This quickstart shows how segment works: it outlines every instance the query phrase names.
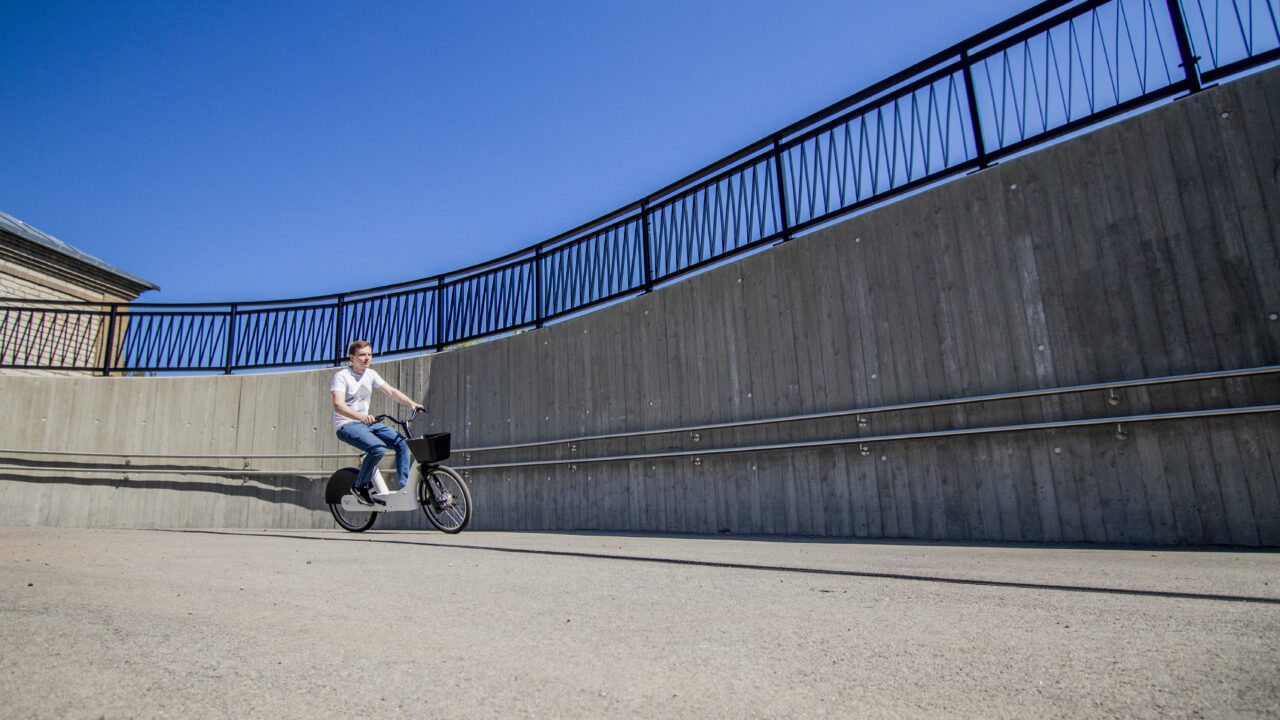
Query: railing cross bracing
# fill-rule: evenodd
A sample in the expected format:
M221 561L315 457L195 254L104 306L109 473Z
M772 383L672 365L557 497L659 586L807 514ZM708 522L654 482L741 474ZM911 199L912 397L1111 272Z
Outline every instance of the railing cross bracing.
M221 371L338 364L350 339L370 340L382 355L441 350L455 343L532 327L627 296L800 233L866 207L973 170L1083 128L1280 59L1280 0L1048 0L906 69L613 213L511 255L458 271L389 286L311 298L235 304L89 303L0 298L0 368L103 372Z

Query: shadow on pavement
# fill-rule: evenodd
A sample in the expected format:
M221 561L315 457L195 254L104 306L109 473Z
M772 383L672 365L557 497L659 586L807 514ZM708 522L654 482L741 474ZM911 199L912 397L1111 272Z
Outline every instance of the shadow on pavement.
M473 544L424 540L411 540L392 537L381 538L376 534L322 536L274 532L255 532L224 530L161 530L169 532L275 538L331 542L363 542L530 555L648 563L771 572L893 580L969 586L1148 597L1275 605L1280 605L1280 598L1220 594L1021 582L893 573L685 559L595 552L551 550L510 547L493 544ZM592 536L610 537L615 535L591 533ZM642 537L672 537L660 535L645 535ZM618 537L640 537L627 534ZM703 536L680 536L698 538Z

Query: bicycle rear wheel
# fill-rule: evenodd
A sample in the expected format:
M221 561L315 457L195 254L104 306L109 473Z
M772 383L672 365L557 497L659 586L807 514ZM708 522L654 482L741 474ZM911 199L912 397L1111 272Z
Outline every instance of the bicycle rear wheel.
M377 513L370 511L355 511L344 508L340 503L330 503L329 507L334 518L338 525L351 532L362 532L372 527L377 518Z
M472 515L472 501L468 486L457 472L445 466L438 466L426 474L419 486L419 502L430 523L438 529L446 533L452 534L460 532L468 525Z
M372 527L376 520L378 513L371 511L353 510L342 507L342 498L351 493L358 471L354 468L344 468L335 472L330 478L326 491L326 500L332 515L339 526L351 532L362 532Z

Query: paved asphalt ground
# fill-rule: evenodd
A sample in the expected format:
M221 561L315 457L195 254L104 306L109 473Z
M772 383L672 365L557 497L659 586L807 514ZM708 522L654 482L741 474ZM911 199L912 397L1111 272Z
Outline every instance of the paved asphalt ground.
M245 717L662 718L923 717L1280 717L1280 553L845 542L799 539L562 534L296 531L147 531L0 528L0 718Z

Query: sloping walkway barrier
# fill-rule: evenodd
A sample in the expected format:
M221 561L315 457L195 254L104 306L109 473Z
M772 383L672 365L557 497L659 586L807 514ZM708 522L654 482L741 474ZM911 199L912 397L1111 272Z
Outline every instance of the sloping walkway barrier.
M532 458L493 462L472 462L473 455L503 451L562 446L577 451L577 445L600 441L686 434L697 444L701 433L718 430L822 420L857 418L860 428L869 427L868 416L893 412L922 410L1099 392L1112 393L1116 391L1174 384L1232 380L1280 374L1280 366L1271 365L1235 370L1199 373L985 395L781 417L588 436L455 450L453 468L464 471L643 460L790 450L860 444L865 455L873 443L1108 425L1117 425L1117 436L1124 436L1124 426L1139 423L1271 413L1280 411L1280 404L1271 404L1076 418L1048 421L835 437L813 440L718 447L689 447L652 452L636 452L609 455ZM250 476L326 476L338 469L254 469L252 461L289 459L358 460L358 454L256 454L181 455L146 453L106 453L0 448L0 456L49 456L63 458L124 458L123 463L104 463L100 466L39 464L11 462L0 464L0 471L117 474L212 475L229 477ZM244 468L214 467L134 466L134 461L165 459L213 461L222 460L244 460Z

